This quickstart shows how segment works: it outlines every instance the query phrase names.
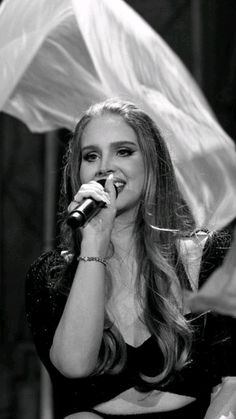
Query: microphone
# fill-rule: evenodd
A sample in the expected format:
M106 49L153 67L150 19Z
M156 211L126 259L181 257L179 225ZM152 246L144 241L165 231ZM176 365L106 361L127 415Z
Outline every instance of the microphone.
M105 207L105 205L106 205L104 201L97 201L92 198L87 198L79 204L77 208L70 213L66 221L69 226L73 229L75 229L79 227L82 227L91 220L94 216L98 214L101 209ZM106 179L102 179L97 181L99 183L104 187L105 185ZM116 191L116 199L118 195L118 189L115 184L114 186Z

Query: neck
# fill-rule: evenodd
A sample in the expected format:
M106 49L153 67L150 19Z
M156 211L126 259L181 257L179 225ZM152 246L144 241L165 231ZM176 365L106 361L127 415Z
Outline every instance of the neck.
M131 247L132 249L134 245L134 222L128 222L120 217L116 217L115 224L112 232L111 239L114 246L115 252L120 253L121 248L124 252L130 251Z
M128 217L123 217L119 215L115 220L115 223L112 232L111 239L113 246L111 253L111 257L109 260L109 264L113 280L113 293L115 289L130 289L134 287L135 280L137 273L137 264L135 250L134 221L135 217L128 220Z

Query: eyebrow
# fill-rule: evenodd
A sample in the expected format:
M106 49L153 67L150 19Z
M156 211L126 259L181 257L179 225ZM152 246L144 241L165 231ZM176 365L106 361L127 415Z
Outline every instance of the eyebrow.
M125 140L123 141L119 141L111 143L110 144L111 148L114 149L115 149L122 146L128 146L137 147L137 144L131 141ZM84 152L93 149L99 150L100 149L99 145L95 144L93 144L89 145L84 147L83 146L81 151Z

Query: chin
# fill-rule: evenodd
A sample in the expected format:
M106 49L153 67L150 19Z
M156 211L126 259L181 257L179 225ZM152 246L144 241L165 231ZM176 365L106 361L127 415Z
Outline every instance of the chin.
M138 207L136 206L124 206L120 207L120 205L117 209L116 216L117 217L124 215L130 215L132 216L132 220L133 222L135 221L135 217L137 213L138 209Z

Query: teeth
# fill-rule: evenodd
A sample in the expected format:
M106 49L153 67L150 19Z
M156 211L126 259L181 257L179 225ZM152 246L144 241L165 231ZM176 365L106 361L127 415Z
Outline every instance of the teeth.
M126 183L117 181L115 182L114 183L114 184L116 187L119 193L122 191L125 186L125 184Z
M115 182L114 184L118 187L124 186L124 183L122 182Z

